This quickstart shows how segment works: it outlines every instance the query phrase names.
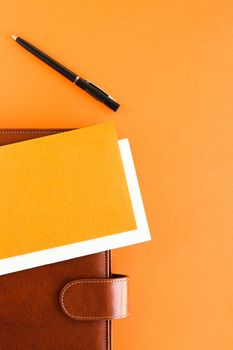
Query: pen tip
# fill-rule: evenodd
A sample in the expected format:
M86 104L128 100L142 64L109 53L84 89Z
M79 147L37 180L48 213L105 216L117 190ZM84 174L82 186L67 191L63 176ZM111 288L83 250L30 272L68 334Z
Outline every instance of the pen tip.
M12 37L15 41L17 38L17 36L16 35L12 35Z

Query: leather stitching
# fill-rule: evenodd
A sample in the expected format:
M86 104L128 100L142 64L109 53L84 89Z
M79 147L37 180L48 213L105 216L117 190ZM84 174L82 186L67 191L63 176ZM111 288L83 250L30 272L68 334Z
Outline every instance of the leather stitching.
M105 345L106 350L108 350L108 348L112 345L110 344L109 344L107 336L107 322L109 322L105 320ZM107 275L108 270L107 272L107 253L108 255L107 251L105 251L104 262L104 270L105 278L109 277Z
M49 133L47 134L54 133L60 133L63 131L61 130L62 131L56 130L0 130L0 133L12 134L19 133L23 133L21 134L27 133L31 134L36 133Z
M128 278L124 278L126 279L112 280L104 280L76 281L72 282L66 286L61 295L61 303L64 310L70 317L77 319L116 319L126 317L129 315L127 314L114 315L106 316L77 316L70 313L67 309L64 302L64 297L67 292L68 289L74 285L79 284L98 283L124 283L128 282Z

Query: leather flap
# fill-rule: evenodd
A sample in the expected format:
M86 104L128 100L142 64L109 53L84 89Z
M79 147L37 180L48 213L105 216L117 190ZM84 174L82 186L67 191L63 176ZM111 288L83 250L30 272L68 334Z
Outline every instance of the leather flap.
M80 279L72 281L65 285L60 294L60 302L63 312L70 318L81 321L89 321L104 320L124 318L128 316L128 277L121 275L113 275L112 278L106 279Z

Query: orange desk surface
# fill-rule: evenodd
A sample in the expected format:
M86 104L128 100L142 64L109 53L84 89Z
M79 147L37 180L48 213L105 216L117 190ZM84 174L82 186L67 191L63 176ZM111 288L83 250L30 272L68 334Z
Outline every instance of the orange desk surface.
M114 1L54 1L50 0L30 1L3 0L0 4L0 127L44 127L81 127L110 120L116 121L120 138L129 137L152 235L152 242L115 251L113 259L114 272L127 272L131 277L131 317L114 323L114 348L118 350L233 350L233 285L232 281L233 261L233 203L232 199L233 187L233 68L233 25L232 21L233 5L232 1ZM121 103L119 111L115 113L82 91L25 51L10 38L12 34L22 36L82 76L98 84Z

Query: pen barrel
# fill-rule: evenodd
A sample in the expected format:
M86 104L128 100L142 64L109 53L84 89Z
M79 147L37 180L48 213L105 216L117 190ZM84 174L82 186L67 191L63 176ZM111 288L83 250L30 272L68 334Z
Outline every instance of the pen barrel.
M28 51L30 52L48 65L67 78L71 81L73 82L75 80L76 76L76 74L71 71L61 64L46 54L39 49L34 46L25 40L21 38L17 38L16 41Z
M77 75L55 60L22 38L16 37L16 42L22 46L27 50L44 62L74 83L78 86L103 103L107 106L114 111L117 111L120 105L110 96L105 92L99 88L94 84L87 80L85 80L77 76Z
M95 85L89 81L81 78L80 78L74 83L78 86L103 103L107 106L114 111L117 111L120 105L115 101L107 94Z

